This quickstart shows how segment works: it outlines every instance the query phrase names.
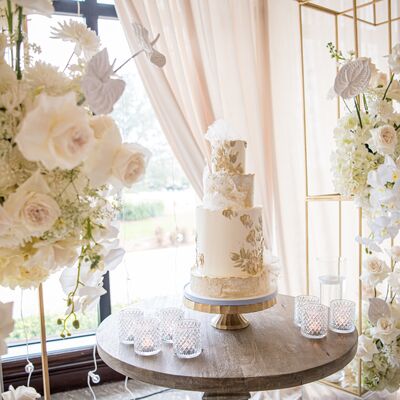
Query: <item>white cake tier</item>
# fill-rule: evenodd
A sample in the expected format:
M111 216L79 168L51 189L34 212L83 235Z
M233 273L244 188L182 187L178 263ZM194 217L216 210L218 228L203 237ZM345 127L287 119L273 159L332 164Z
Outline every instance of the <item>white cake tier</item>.
M215 211L206 209L200 206L196 210L197 234L197 261L196 263L198 271L202 276L213 277L245 277L254 276L261 272L263 268L263 250L262 211L262 207L257 207L236 210L228 209Z
M212 174L205 172L203 179L203 193L204 191L203 204L204 208L212 210L222 210L228 208L237 209L253 207L253 198L254 176L253 174L240 175L232 175L224 173L218 173Z
M245 163L247 142L240 140L235 140L233 141L211 141L211 172L216 173L221 172L231 174L244 174L245 170Z
M191 273L191 278L190 287L192 292L196 295L213 298L237 299L261 296L268 294L271 290L271 286L268 278L267 271L265 267L257 274L253 276L243 277L230 277L214 278L206 276L202 276L198 268L194 267Z

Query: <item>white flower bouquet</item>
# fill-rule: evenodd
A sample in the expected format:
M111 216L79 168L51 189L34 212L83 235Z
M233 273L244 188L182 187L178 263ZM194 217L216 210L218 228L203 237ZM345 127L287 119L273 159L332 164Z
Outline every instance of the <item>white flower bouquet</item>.
M7 28L0 32L0 285L12 288L18 287L25 288L36 287L56 271L63 269L61 280L67 303L66 315L58 320L62 338L71 334L70 327L79 328L78 311L84 312L104 294L103 275L120 263L124 253L118 246L118 230L111 225L118 208L111 195L112 190L131 186L144 175L150 152L138 144L124 143L116 123L108 115L125 88L124 81L116 77L114 65L110 64L106 49L100 50L100 41L96 34L81 23L74 21L60 23L53 31L53 38L75 43L75 49L64 72L42 61L32 62L26 50L38 53L38 46L29 44L24 29L25 15L31 11L48 14L52 13L52 4L46 0L10 0L0 3L0 18Z
M400 98L400 83L396 75L400 73L400 45L395 46L388 58L391 73L389 77L378 70L369 58L354 58L352 54L346 59L332 44L328 44L332 55L341 65L334 84L334 90L343 100L348 112L339 122L334 132L336 148L332 156L332 166L335 189L344 196L352 196L362 209L370 231L369 237L358 237L357 241L365 245L368 256L364 263L362 277L363 289L369 300L366 328L359 340L358 356L363 362L363 384L367 389L380 391L385 389L391 392L398 391L400 384L400 306L397 299L400 292L400 247L390 245L385 248L386 243L397 236L400 228L400 115L398 111ZM385 251L392 261L389 266L381 257L376 255Z

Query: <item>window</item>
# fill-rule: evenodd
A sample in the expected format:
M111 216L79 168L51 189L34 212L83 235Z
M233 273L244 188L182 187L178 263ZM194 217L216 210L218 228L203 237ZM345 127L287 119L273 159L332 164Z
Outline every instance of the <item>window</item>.
M194 211L198 199L176 160L160 128L136 68L135 62L131 61L119 72L127 84L124 95L116 105L112 115L117 122L126 141L136 141L149 148L153 155L148 167L146 178L131 190L127 190L121 194L122 208L119 218L121 244L127 252L124 262L105 279L105 287L109 292L102 297L99 309L81 318L81 328L78 334L93 333L100 319L107 317L111 312L139 299L160 295L180 295L184 284L188 281L190 268L195 259L194 238ZM57 15L50 19L36 15L30 16L28 25L30 40L39 43L43 51L41 59L64 68L73 49L73 44L51 40L50 28L61 21L70 19L85 20L89 27L99 32L104 47L108 48L110 59L116 59L116 65L122 64L131 54L121 26L116 18L116 13L112 1L104 0L98 3L92 0L78 2L71 0L60 0L54 2ZM8 343L15 347L11 354L23 356L24 352L25 337L34 342L38 340L40 332L38 314L37 292L32 290L22 292L0 288L1 300L14 301L16 328ZM60 286L57 273L44 286L47 330L48 338L56 340L57 344L49 346L49 350L69 348L68 340L58 340L58 327L55 322L57 317L63 314L65 306L60 295ZM66 358L63 362L73 365L73 361ZM76 16L79 9L83 17ZM22 321L20 309L24 309Z

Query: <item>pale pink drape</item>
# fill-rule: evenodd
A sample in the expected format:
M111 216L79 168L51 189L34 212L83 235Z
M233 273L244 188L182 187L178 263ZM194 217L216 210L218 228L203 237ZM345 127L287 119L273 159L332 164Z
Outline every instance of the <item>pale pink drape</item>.
M238 135L245 138L248 143L248 154L247 171L255 173L256 201L264 207L264 213L266 244L280 256L282 267L281 291L286 292L299 287L302 283L287 272L286 266L294 263L300 269L298 254L291 255L290 250L293 244L285 240L286 233L293 228L286 225L285 214L280 207L280 192L277 177L277 162L275 156L276 143L272 128L272 112L269 53L268 2L264 0L116 0L116 8L132 50L138 49L131 22L138 21L151 31L151 36L161 33L157 48L167 56L167 65L161 71L142 58L137 58L137 65L149 96L165 134L183 168L197 192L201 194L201 177L208 151L203 135L207 127L215 118L225 118ZM282 135L278 128L275 136Z

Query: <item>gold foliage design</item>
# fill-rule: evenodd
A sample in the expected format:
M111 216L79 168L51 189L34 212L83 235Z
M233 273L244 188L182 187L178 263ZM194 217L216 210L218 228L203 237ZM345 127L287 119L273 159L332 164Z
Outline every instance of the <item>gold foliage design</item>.
M238 158L239 152L235 151L234 148L236 141L228 141L226 142L218 142L218 146L213 149L212 153L212 157L211 161L214 166L216 171L225 172L232 174L244 174L244 169L241 163L237 162Z
M262 218L260 217L255 225L251 218L248 214L243 214L240 218L241 223L249 230L245 241L250 244L250 248L246 248L242 247L238 252L231 252L231 259L234 263L234 267L239 268L251 275L255 275L261 271L263 267L263 247L264 241L262 227Z
M238 213L230 208L227 208L223 210L222 213L223 216L229 219L232 219L232 217L237 217Z

